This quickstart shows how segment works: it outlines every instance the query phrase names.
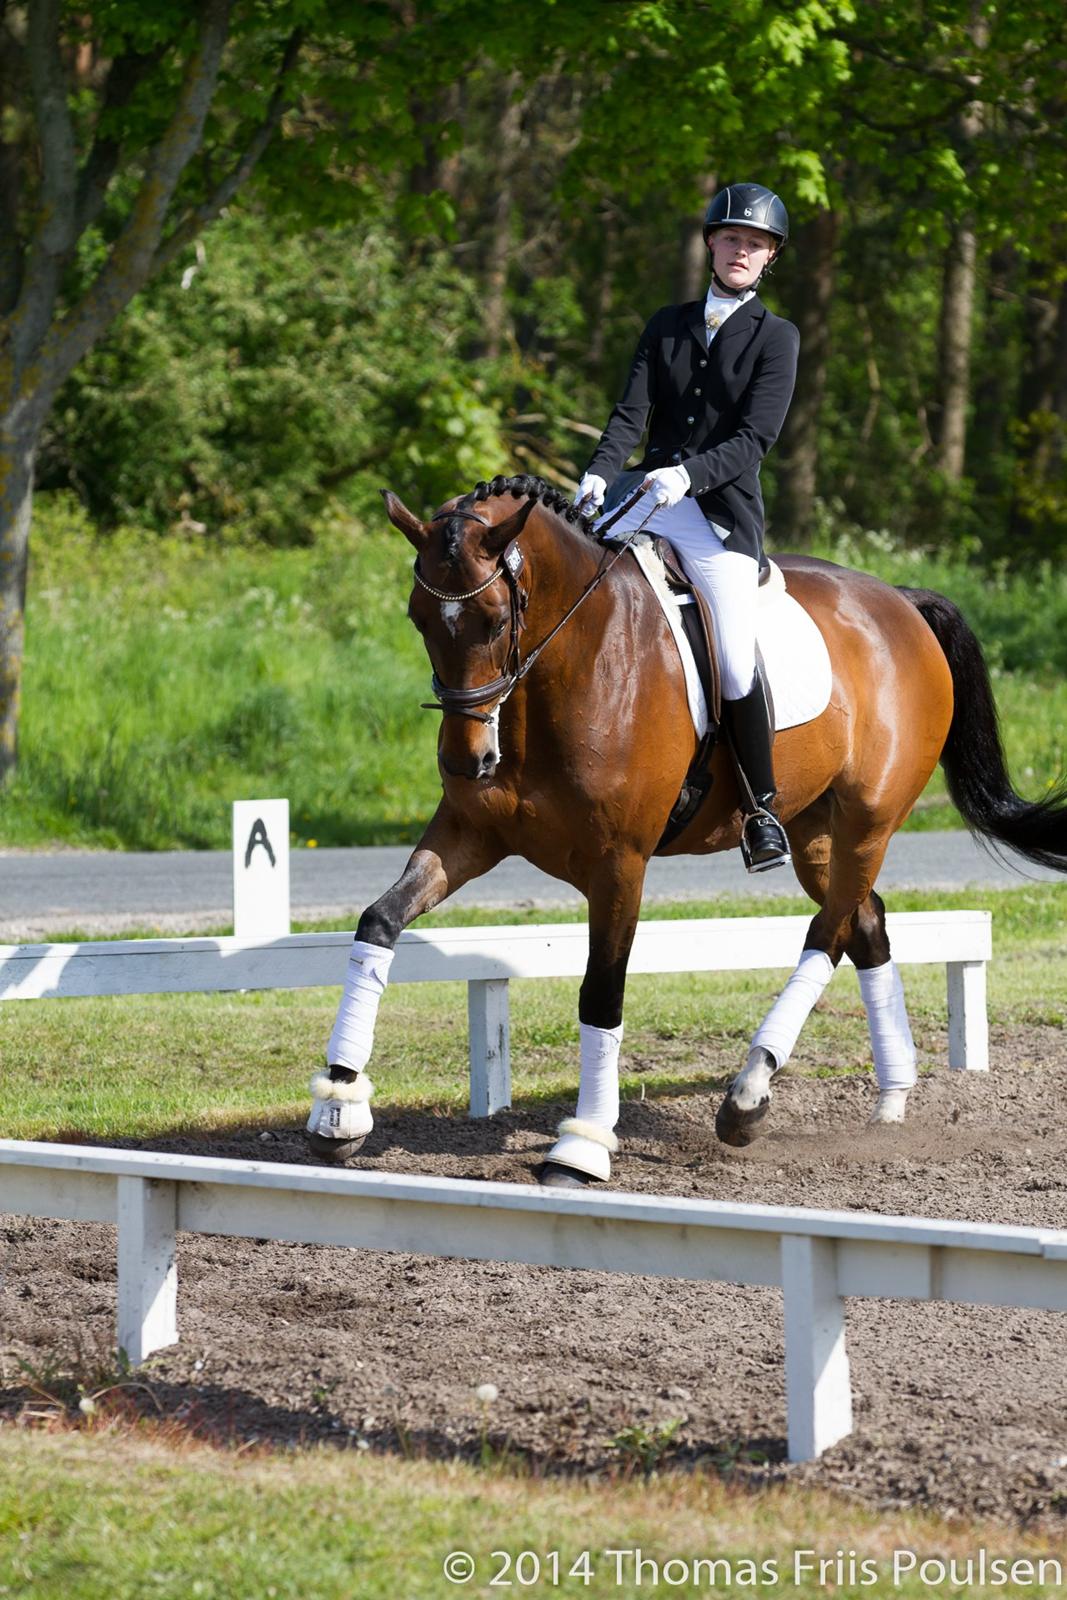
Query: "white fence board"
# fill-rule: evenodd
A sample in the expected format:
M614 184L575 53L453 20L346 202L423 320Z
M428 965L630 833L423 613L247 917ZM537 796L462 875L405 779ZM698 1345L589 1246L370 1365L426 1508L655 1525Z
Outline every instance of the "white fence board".
M0 1001L159 993L247 991L343 985L351 942L348 932L291 935L265 943L234 938L142 940L0 947ZM399 937L390 983L467 981L472 1116L488 1116L511 1104L508 982L514 978L577 977L584 973L589 948L586 924L535 925L408 931ZM950 1067L988 1069L988 1027L985 998L985 964L991 957L991 916L983 911L892 913L887 919L895 960L903 964L942 964L947 970ZM809 922L804 916L650 921L639 924L628 968L634 974L789 968L797 961Z
M0 1140L0 1212L118 1221L118 1340L135 1361L177 1339L173 1241L180 1230L592 1270L782 1287L785 1300L790 1459L808 1459L848 1432L852 1420L842 1301L857 1294L1067 1310L1067 1231L674 1198L560 1191L468 1180L447 1180Z

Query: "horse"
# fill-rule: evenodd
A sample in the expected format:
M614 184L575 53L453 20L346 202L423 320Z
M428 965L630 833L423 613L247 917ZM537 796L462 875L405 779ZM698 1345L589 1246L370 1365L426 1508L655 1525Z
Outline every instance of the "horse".
M592 536L567 497L538 478L500 476L448 501L425 522L384 489L385 513L417 552L408 615L423 639L431 667L442 799L399 879L360 918L325 1073L317 1074L308 1138L313 1157L347 1164L373 1126L367 1075L376 1012L397 937L411 922L509 855L518 855L579 890L588 901L589 954L579 999L580 1070L577 1115L562 1122L537 1176L545 1186L571 1188L608 1180L617 1143L618 1061L628 956L638 920L647 863L654 853L702 855L735 848L741 832L740 798L732 760L721 746L712 753L710 788L680 835L663 844L666 824L697 749L678 650L658 602L636 562ZM872 1122L903 1122L908 1092L916 1080L915 1052L876 882L890 838L909 814L940 759L953 801L972 831L1033 861L1067 870L1067 805L1062 787L1036 803L1020 799L1009 781L987 669L977 639L952 601L930 591L905 589L809 555L779 557L787 589L816 622L828 646L833 675L829 704L814 720L779 732L773 745L779 804L800 885L817 905L795 971L771 1008L715 1114L716 1133L726 1144L745 1146L763 1130L774 1080L843 953L856 965L869 1021L877 1084Z

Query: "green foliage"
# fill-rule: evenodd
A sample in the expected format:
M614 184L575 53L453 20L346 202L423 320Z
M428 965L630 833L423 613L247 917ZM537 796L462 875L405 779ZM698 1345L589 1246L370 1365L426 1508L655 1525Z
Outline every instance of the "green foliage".
M324 521L307 547L276 550L219 543L191 533L162 537L123 529L102 540L67 499L42 497L29 596L26 685L19 771L0 808L0 843L39 844L56 840L131 848L228 847L228 803L259 792L288 795L295 839L324 845L414 842L437 804L436 720L420 709L430 672L423 648L406 617L412 550L374 505L363 520ZM1067 767L1067 577L1050 566L1033 581L999 568L990 575L947 557L922 556L875 538L859 544L840 538L822 552L905 584L933 586L956 599L979 634L992 664L1010 766L1023 793L1039 793ZM951 824L938 773L915 823Z
M108 526L129 522L231 538L251 535L278 545L306 542L325 512L359 510L381 484L395 485L417 507L430 507L520 460L532 448L536 464L572 476L571 438L551 417L568 414L569 401L544 364L512 348L498 361L472 363L468 353L479 334L479 289L438 250L410 262L387 231L321 230L297 237L253 215L236 214L213 230L198 266L173 270L135 302L109 339L83 361L60 396L43 444L39 476L41 487L74 486L92 515ZM533 307L546 339L577 343L585 323L568 286L542 281ZM538 415L540 426L511 422L520 413Z

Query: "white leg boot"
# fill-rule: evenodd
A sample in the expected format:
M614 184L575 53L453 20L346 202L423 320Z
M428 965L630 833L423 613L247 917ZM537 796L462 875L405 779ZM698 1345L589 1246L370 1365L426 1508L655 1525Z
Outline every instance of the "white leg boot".
M374 1127L370 1103L374 1087L363 1072L372 1052L377 1009L386 986L394 951L357 940L350 953L345 985L327 1050L327 1065L341 1067L357 1074L354 1080L336 1081L327 1072L314 1075L311 1085L313 1100L307 1127L309 1141L319 1154L329 1155L331 1148L353 1154Z
M580 1023L580 1085L576 1117L562 1120L557 1130L559 1137L545 1159L547 1168L563 1168L583 1176L568 1183L566 1175L549 1171L540 1180L547 1186L573 1186L585 1179L608 1181L611 1173L611 1156L619 1148L614 1130L619 1114L619 1087L618 1060L624 1026L609 1029Z
M900 1124L905 1120L907 1096L917 1080L916 1053L908 1018L900 973L891 960L876 968L858 971L859 984L867 1013L872 1045L872 1051L879 1094L871 1119L872 1124Z
M765 1116L769 1106L771 1081L790 1056L803 1025L833 975L834 967L828 955L821 951L809 949L804 951L794 972L754 1036L745 1067L732 1083L716 1114L716 1132L722 1142L739 1147L750 1144L757 1135L757 1125Z

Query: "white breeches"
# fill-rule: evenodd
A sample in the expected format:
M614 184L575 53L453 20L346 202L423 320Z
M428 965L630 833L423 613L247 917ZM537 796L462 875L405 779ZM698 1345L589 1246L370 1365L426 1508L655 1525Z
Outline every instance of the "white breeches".
M759 566L755 558L729 549L721 536L703 515L689 495L674 507L660 511L649 528L667 538L677 551L688 577L707 601L714 622L723 697L729 700L743 699L753 687L756 674L755 648Z

